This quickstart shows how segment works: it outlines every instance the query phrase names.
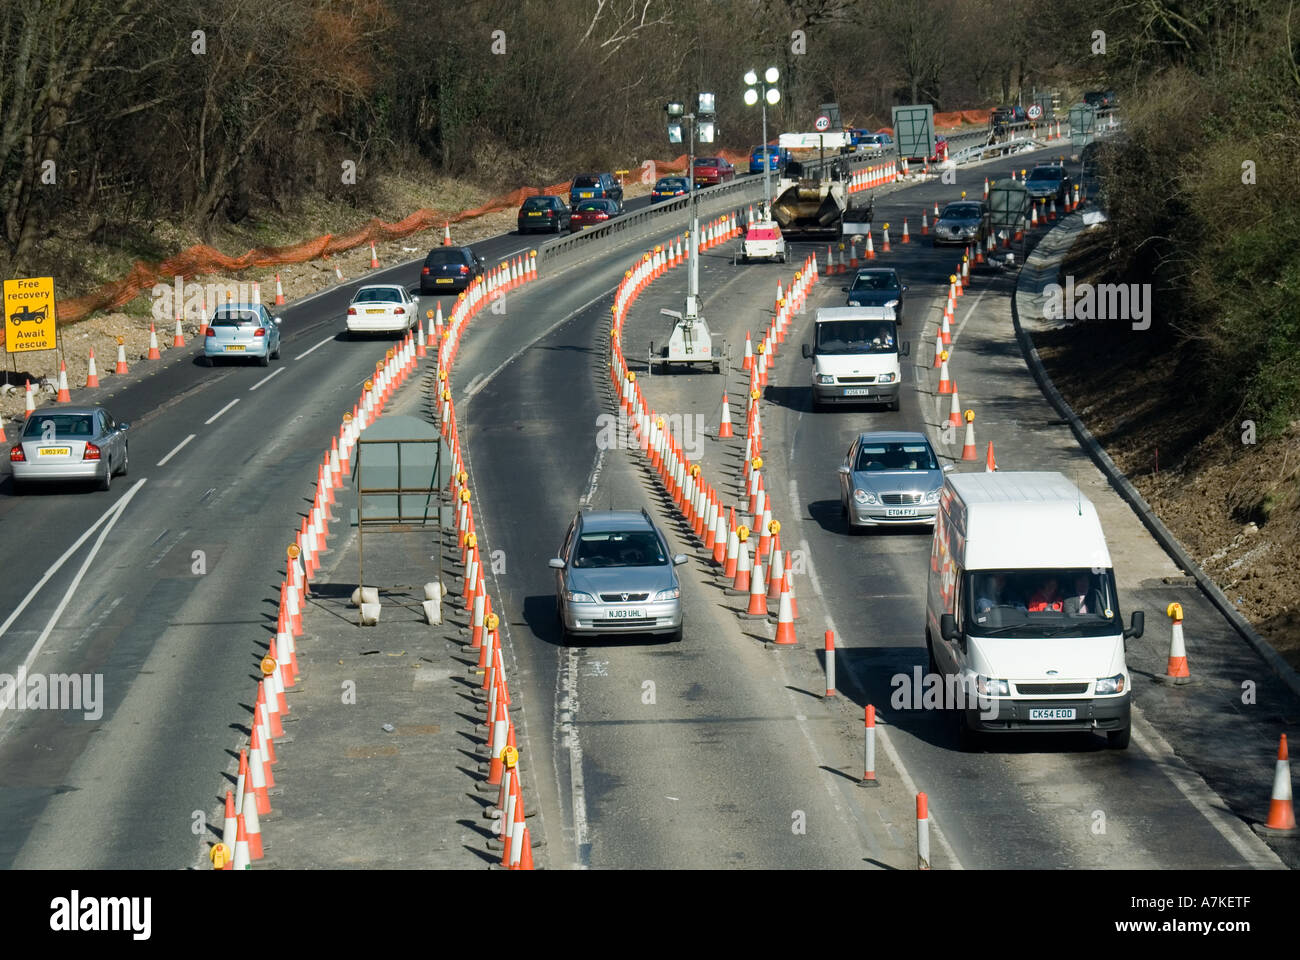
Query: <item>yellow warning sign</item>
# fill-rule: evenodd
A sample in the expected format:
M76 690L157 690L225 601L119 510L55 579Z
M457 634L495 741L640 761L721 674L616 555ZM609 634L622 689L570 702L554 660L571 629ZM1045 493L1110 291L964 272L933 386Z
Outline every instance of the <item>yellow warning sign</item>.
M12 353L56 349L54 284L52 277L5 280L3 286L3 303L6 351Z

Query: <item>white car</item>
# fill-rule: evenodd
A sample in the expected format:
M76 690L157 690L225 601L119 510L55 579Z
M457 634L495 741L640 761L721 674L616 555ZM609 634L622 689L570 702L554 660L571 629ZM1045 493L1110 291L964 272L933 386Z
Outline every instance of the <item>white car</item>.
M419 297L413 297L400 284L364 285L355 294L348 308L346 318L346 328L349 334L389 333L404 334L416 325L419 314Z
M786 245L778 223L771 220L760 220L749 225L742 244L741 259L747 262L757 259L778 260L784 264L787 259Z

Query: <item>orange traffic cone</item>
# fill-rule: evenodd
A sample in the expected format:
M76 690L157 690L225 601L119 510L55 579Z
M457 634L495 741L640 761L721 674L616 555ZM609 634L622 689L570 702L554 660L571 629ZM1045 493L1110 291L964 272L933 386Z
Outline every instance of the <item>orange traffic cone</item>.
M953 387L948 368L948 352L945 350L940 353L941 365L937 392L942 395L953 393Z
M1170 652L1168 657L1166 674L1154 677L1160 682L1182 685L1192 682L1188 664L1182 627L1183 611L1180 603L1175 602L1168 605L1166 614L1172 619Z
M747 594L750 589L750 583L752 570L751 566L749 548L747 540L748 530L743 528L737 533L737 557L731 592L736 595Z
M875 255L871 234L869 230L866 237L866 245L864 255L864 259L874 259Z
M936 347L934 357L933 367L938 368L942 366L944 350L941 332L936 332Z
M904 218L901 242L905 244L909 243L910 241L907 218Z
M444 231L443 246L451 246L452 242L449 229L449 222L445 221L444 224Z
M785 584L785 565L782 551L778 545L773 547L769 570L767 600L779 600Z
M379 266L379 262L377 258L377 254L374 242L372 241L370 245L372 254L370 264L370 269L377 269Z
M150 344L147 359L160 359L160 351L154 324L151 322Z
M994 472L998 470L994 455L994 445L992 441L988 442L986 457L986 472Z
M1281 734L1279 743L1268 819L1265 824L1252 824L1256 832L1268 836L1294 836L1297 831L1292 799L1292 791L1287 738L1286 734Z
M276 305L282 305L286 302L282 286L280 275L276 272L275 276L276 286L276 293L274 303Z
M71 401L70 393L67 380L66 364L61 359L60 366L60 371L58 381L58 390L55 402L66 403Z
M882 231L882 247L881 249L882 253L887 253L891 251L888 230L888 224L885 224Z
M185 341L182 326L182 318L178 316L176 322L176 326L173 341L173 347L185 347Z
M88 388L98 388L99 382L93 347L91 347L89 353L87 378L85 386Z
M729 410L728 396L724 391L722 406L721 420L718 433L718 439L734 437L734 432Z
M793 620L793 613L789 591L787 589L782 591L780 597L776 635L773 642L778 645L793 645L797 643Z
M958 391L954 382L951 386L951 392L952 398L949 417L947 423L950 426L959 428L962 424L961 410L960 408Z
M35 412L34 396L30 380L25 380L25 418L29 417Z
M927 216L927 212L923 209L921 220L921 235L924 236L929 234Z
M237 819L233 792L229 788L226 792L223 829L223 842L232 853L236 848L239 837ZM227 861L223 868L229 870L234 869L232 861Z
M966 426L966 431L964 444L961 459L965 461L973 461L977 460L973 423L974 419L974 411L969 409L965 412Z
M745 612L742 616L746 618L763 618L767 616L767 608L765 582L761 556L756 556L750 578L749 604Z
M236 817L237 826L233 860L230 869L241 870L251 869L251 855L250 846L247 834L245 816L240 812Z

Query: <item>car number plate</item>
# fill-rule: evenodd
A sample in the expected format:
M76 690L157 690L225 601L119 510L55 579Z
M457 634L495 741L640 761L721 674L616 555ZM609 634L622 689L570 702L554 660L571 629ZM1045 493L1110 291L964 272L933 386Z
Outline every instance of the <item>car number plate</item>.
M386 312L383 308L368 308L366 311L367 314L382 314Z
M870 396L870 390L863 388L848 388L844 390L844 396Z
M584 199L593 197L593 192L590 191L580 192L580 197L584 198Z
M531 217L539 217L543 215L543 212L539 211L531 211L527 214Z
M70 456L71 451L69 447L47 447L39 449L38 456L42 457L49 456Z
M644 617L644 611L640 609L624 608L614 609L608 611L608 617L611 619L638 619Z
M916 517L918 512L916 508L891 508L886 510L886 517Z
M453 282L453 278L438 278L436 281L437 284L449 284Z
M241 344L234 344L230 345L226 345L223 349L227 352L242 352L246 350L246 346Z
M1072 720L1076 719L1076 708L1031 708L1029 712L1029 718L1032 721L1043 720Z

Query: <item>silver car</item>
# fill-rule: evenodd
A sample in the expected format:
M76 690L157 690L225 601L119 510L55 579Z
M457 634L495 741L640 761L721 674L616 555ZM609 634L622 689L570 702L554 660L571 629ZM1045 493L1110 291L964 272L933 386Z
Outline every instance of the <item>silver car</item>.
M10 452L14 494L26 492L30 485L38 483L94 480L101 490L109 491L113 475L126 475L129 463L126 422L116 422L104 407L97 406L62 407L55 411L33 413L28 419L18 441Z
M855 439L838 471L840 478L842 515L847 518L850 531L869 526L934 524L944 474L951 466L941 467L933 449L925 435L919 432L879 431L862 433Z
M220 305L208 323L208 330L204 342L204 358L207 365L212 366L217 358L239 359L254 356L263 367L269 365L270 359L279 359L281 346L280 317L272 317L262 304L240 304Z
M988 232L990 216L986 204L982 201L959 201L947 204L936 221L932 238L932 245L947 243L969 244L983 242Z
M554 569L558 616L565 643L574 634L633 633L669 634L672 641L681 641L683 627L680 584L674 568L688 560L684 554L672 555L666 539L644 508L639 513L631 511L581 512L570 523L559 556L549 560L549 566Z

